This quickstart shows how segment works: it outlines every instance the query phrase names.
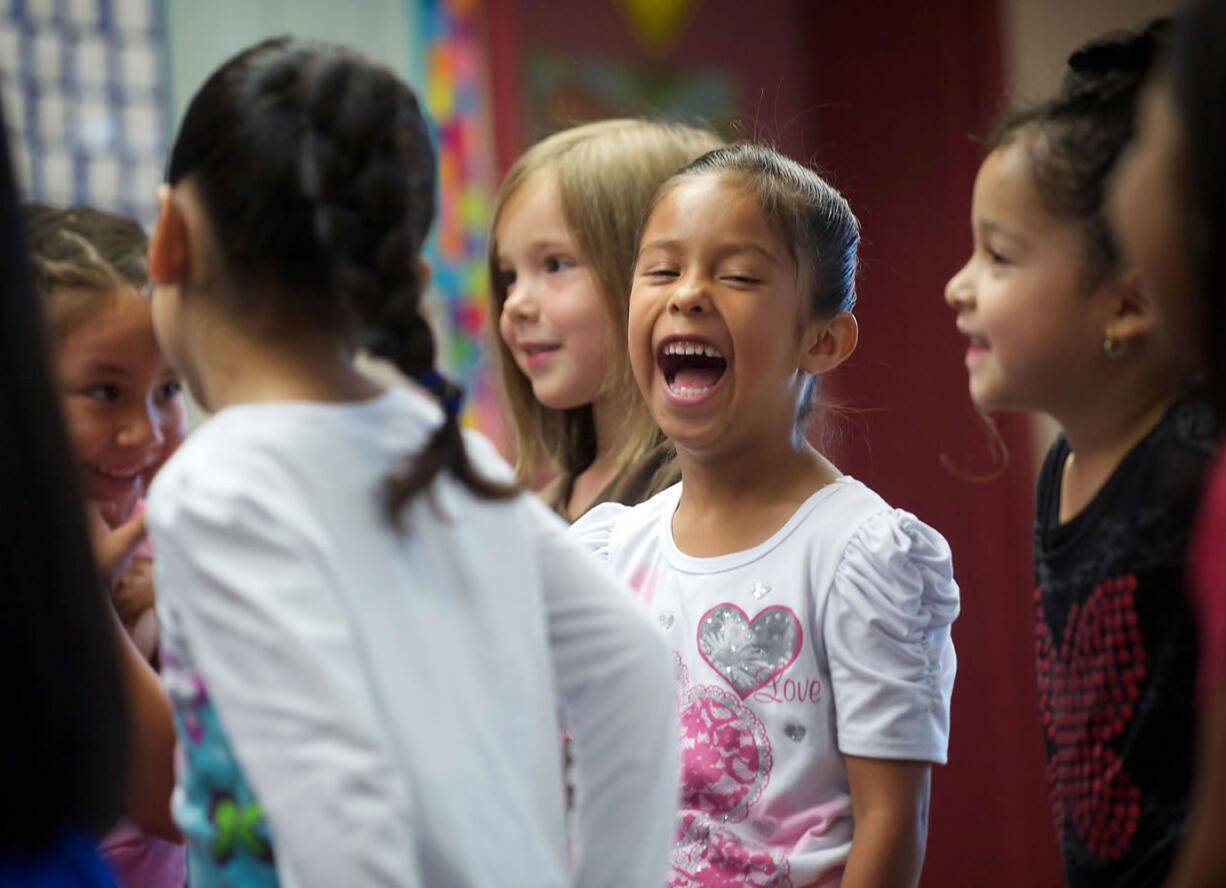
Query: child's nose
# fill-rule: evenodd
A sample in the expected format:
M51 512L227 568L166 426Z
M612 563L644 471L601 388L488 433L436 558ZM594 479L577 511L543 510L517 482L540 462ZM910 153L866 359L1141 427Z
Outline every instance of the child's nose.
M668 308L671 313L700 314L710 309L710 303L706 288L701 279L696 279L692 277L684 277L678 281L669 298Z
M530 282L524 281L518 281L509 288L503 306L503 312L515 319L529 319L535 316L538 310L538 306Z
M164 431L155 414L151 410L136 411L124 425L121 429L118 436L118 442L121 446L132 447L155 447L161 445L164 441Z
M960 309L969 306L973 301L973 290L968 262L951 277L946 286L944 296L947 303L951 308Z

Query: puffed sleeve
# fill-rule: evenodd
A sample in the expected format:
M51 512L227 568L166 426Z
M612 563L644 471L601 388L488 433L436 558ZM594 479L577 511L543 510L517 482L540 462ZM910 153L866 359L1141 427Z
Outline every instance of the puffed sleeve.
M603 563L608 564L610 559L611 545L613 529L617 521L630 507L618 503L608 502L594 507L571 525L570 532L571 538L597 557Z
M874 758L946 762L950 702L957 665L950 628L959 611L959 591L953 577L950 548L941 535L905 511L885 509L867 518L849 541L835 574L821 630L825 641L836 710L838 743L841 753Z
M363 667L349 635L344 615L327 585L327 569L319 550L287 509L276 509L273 497L258 498L236 481L180 474L172 482L155 485L147 516L155 548L160 611L185 639L245 775L265 813L275 842L280 883L301 888L334 888L341 885L416 886L411 827L416 811L390 763L395 760L363 678Z

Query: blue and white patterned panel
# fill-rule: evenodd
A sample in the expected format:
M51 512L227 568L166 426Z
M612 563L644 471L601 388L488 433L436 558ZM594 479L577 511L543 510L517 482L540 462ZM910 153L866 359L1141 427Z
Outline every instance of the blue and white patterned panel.
M169 91L164 73L165 19L162 0L0 0L0 90L14 163L24 198L58 204L86 204L136 218L148 228L156 217L154 190L161 179L165 160Z

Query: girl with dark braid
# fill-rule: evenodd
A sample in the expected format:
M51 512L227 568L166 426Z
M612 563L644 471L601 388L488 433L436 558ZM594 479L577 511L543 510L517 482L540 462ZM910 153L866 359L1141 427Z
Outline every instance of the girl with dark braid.
M666 649L626 595L565 538L562 523L533 496L518 492L488 441L459 430L461 389L437 372L432 334L419 309L428 269L419 254L435 213L435 157L417 99L392 73L340 48L278 38L251 48L222 65L192 99L172 152L150 256L155 331L164 351L212 418L174 455L153 484L146 514L157 557L164 679L173 700L183 759L173 810L187 840L190 884L318 886L658 886L663 880L674 801L674 697ZM574 736L579 859L569 861L556 713L561 707ZM353 367L357 348L390 360L424 390L382 389Z

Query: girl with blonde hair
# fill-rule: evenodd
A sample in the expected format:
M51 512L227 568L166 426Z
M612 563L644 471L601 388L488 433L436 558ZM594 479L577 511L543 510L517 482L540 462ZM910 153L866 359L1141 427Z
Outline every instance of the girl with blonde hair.
M560 131L531 147L511 166L494 204L489 252L493 297L492 320L498 332L497 363L513 425L517 480L532 487L552 475L541 496L561 515L571 521L605 500L634 505L678 480L673 451L646 410L631 373L626 352L626 323L632 268L638 232L653 192L671 173L722 143L712 132L687 125L616 118Z

